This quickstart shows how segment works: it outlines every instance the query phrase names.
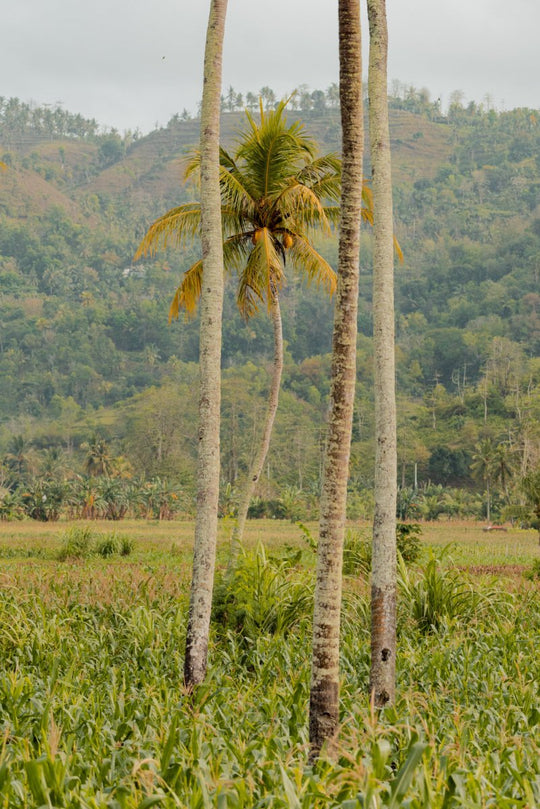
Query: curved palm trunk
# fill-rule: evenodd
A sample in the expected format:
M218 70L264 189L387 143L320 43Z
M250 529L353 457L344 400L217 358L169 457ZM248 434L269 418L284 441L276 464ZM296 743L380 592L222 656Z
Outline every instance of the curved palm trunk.
M375 705L381 706L395 699L396 631L396 518L397 472L394 333L394 285L393 272L394 256L391 170L387 94L387 32L385 0L367 0L370 38L369 79L369 118L374 218L374 249L373 304L375 367L375 422L376 444L375 473L375 512L374 516L371 591L371 659L370 688Z
M206 42L201 122L201 232L203 275L200 303L200 328L199 371L200 375L197 486L197 513L196 517L193 566L184 668L184 682L190 688L202 682L206 673L217 533L220 457L221 339L224 274L223 265L220 186L219 181L219 139L222 51L227 0L211 0Z
M282 324L278 293L273 290L270 301L270 312L273 328L274 353L269 398L263 434L259 449L251 465L238 507L237 521L232 534L230 555L228 565L228 572L232 571L236 564L243 537L249 506L257 484L262 473L265 460L268 453L275 417L278 405L283 365L283 343Z
M309 729L312 759L318 755L323 744L334 737L338 728L339 673L339 647L343 543L356 370L356 344L362 184L363 135L360 13L358 0L339 0L340 101L341 105L343 152L341 214L339 237L338 282L333 338L330 407L323 478L314 611Z

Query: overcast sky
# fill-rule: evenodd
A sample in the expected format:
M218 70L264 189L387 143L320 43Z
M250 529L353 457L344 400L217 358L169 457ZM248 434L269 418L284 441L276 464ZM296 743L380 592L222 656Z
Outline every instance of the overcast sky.
M14 0L2 16L0 56L0 95L43 104L60 102L67 110L96 118L102 126L149 131L157 124L164 125L175 112L196 111L201 92L203 48L210 0ZM484 101L487 93L495 107L509 109L520 105L540 109L540 0L412 0L387 0L390 40L389 78L429 89L434 99L440 97L444 108L453 90L463 90L465 101ZM229 0L224 60L223 88L232 85L237 92L257 92L265 84L273 88L279 97L303 83L314 89L325 89L337 79L337 0Z

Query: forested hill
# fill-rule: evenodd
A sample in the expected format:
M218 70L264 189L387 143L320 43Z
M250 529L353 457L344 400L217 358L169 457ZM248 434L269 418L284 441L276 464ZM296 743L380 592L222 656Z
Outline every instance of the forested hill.
M14 434L25 439L37 451L56 446L75 450L97 431L139 472L169 474L180 468L187 480L192 472L192 366L197 358L197 322L166 325L169 302L182 272L197 255L197 246L181 253L172 250L133 265L133 254L149 223L166 209L195 196L195 188L182 183L183 164L198 138L198 123L185 113L151 134L102 132L97 123L59 109L33 108L15 99L0 99L0 158L7 166L0 174L0 455L9 454ZM411 90L390 100L396 231L406 259L397 269L399 391L403 403L402 459L438 479L429 465L436 448L450 447L448 480L470 480L470 447L489 430L495 439L519 418L536 414L540 376L540 112L524 109L502 112L454 102L446 115L421 92ZM276 433L276 445L303 424L307 432L293 462L275 462L275 477L302 488L317 477L331 328L331 304L318 289L305 289L291 276L283 301L288 357L281 421ZM253 423L266 382L264 361L271 356L271 332L264 310L245 324L239 317L229 288L224 322L225 424ZM355 438L359 486L369 480L370 430L371 236L364 232L360 311L358 420ZM291 111L318 141L321 152L339 149L339 115L330 96ZM134 437L160 400L164 423L182 417L181 436L157 451L156 439L149 436L146 449ZM244 469L249 440L239 427L237 442L225 452L226 478L232 482ZM223 115L223 140L230 144L246 117L232 105ZM321 250L335 266L336 242L334 238L320 244ZM183 416L172 416L175 396L184 384ZM227 397L240 377L246 394Z

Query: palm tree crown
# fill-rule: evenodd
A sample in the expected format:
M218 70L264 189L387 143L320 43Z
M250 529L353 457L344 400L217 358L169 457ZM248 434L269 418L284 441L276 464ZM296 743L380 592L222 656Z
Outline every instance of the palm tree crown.
M335 153L317 157L315 143L305 134L303 125L296 121L289 125L284 114L287 101L281 101L274 110L266 111L260 106L260 123L247 111L247 126L240 136L237 147L233 154L220 148L220 176L225 268L228 273L237 273L239 278L237 298L240 311L248 318L257 310L260 300L270 302L283 285L286 259L309 279L322 284L328 293L333 293L336 283L336 273L314 247L311 241L316 231L329 232L339 215L341 161ZM154 222L138 249L136 258L155 251L171 242L180 245L197 235L200 225L200 207L198 203L187 203L169 211ZM181 308L192 314L195 310L201 289L202 261L197 261L185 273L171 305L170 319L177 317ZM200 159L196 153L187 165L186 178L198 170ZM370 207L368 203L365 218L371 220ZM366 202L370 192L366 189Z

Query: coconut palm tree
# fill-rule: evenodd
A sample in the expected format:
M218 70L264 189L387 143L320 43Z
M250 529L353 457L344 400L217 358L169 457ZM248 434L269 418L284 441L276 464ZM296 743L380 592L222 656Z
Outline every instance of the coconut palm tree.
M491 437L487 437L476 444L471 466L471 470L474 476L485 484L486 500L486 514L487 522L491 523L491 507L492 485L497 462L497 446Z
M370 689L375 705L380 707L395 700L397 571L396 544L397 459L395 373L394 284L393 214L387 79L388 35L385 0L367 0L369 28L369 66L368 77L370 142L373 180L374 232L373 315L374 350L375 430L376 445L372 567L371 586L371 654Z
M250 501L261 473L268 450L278 401L283 363L283 341L279 295L284 284L287 263L307 278L321 284L330 295L336 287L336 273L314 247L311 239L317 230L329 233L339 214L338 202L340 189L341 162L335 154L317 156L314 142L306 135L300 122L287 123L285 112L287 101L281 101L275 110L265 111L261 101L259 123L246 111L247 127L240 135L238 148L231 154L222 147L220 176L225 272L238 275L237 303L243 316L248 318L255 314L262 302L266 302L273 326L274 348L273 367L267 413L261 443L250 467L245 488L241 496L231 546L231 565L241 542ZM137 258L171 242L181 245L200 232L200 205L189 203L173 209L158 219L150 228L136 254ZM197 261L186 272L171 304L170 319L178 317L181 308L191 315L196 308L202 286L202 261ZM198 170L201 158L195 154L187 166L186 176L190 176ZM364 187L365 217L370 220L369 189Z
M98 436L94 436L90 442L81 446L88 451L84 464L84 468L87 475L91 477L110 476L112 472L113 465L108 444L104 439Z
M220 117L222 59L227 0L211 0L205 47L200 136L201 162L201 205L200 209L202 260L204 264L204 289L201 293L201 312L199 350L199 402L197 488L197 508L194 543L193 568L184 664L184 684L191 689L202 682L206 674L217 537L220 461L221 347L223 296L223 261L219 163Z
M343 157L343 185L341 197L342 209L339 232L339 281L334 322L330 402L322 489L313 627L309 730L312 759L317 757L323 744L332 740L337 733L339 706L339 649L343 545L356 370L357 307L359 276L360 227L362 200L363 124L362 107L361 33L359 0L339 0L338 8L339 30L340 85Z

